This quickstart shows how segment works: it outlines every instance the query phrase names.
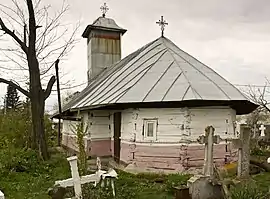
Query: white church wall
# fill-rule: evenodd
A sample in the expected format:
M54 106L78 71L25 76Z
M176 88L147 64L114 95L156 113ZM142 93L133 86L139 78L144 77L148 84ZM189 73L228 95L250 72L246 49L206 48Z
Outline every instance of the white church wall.
M77 127L75 126L79 123L77 121L65 120L63 120L63 126L62 133L65 134L71 135L75 135L74 130L76 130L72 127Z
M228 138L232 138L236 136L235 133L236 111L232 109L229 107L217 107L213 108L209 107L204 107L206 108L196 108L190 109L190 125L191 137L189 137L193 140L197 139L199 135L203 134L206 126L208 126L212 125L215 129L215 133L216 135L220 135L222 139Z
M92 140L105 139L111 139L111 129L112 129L111 125L112 121L111 123L112 118L110 112L105 110L98 110L94 111L90 111L88 114L88 119L89 129L88 127L89 134Z
M92 156L111 156L111 131L110 127L111 121L110 113L107 111L81 111L80 114L83 120L85 127L88 126L85 138L84 138L87 155ZM73 151L78 151L76 140L76 134L71 130L75 128L71 127L79 123L75 121L64 120L63 125L62 144Z
M121 126L121 140L124 141L135 141L137 134L136 136L137 126L136 121L138 116L136 111L133 110L135 109L127 109L122 111Z
M195 142L199 135L203 134L205 127L209 125L213 125L216 130L215 133L220 135L223 138L234 137L234 125L236 114L234 110L228 107L205 107L203 108L193 108L189 109L185 108L161 108L157 109L155 108L149 109L127 109L122 112L122 133L121 135L122 141L126 141L128 142L134 140L136 137L136 142L167 142L171 143L184 142L191 140ZM146 133L146 128L145 127L147 120L154 121L156 120L157 124L155 129L155 134L154 138L147 138Z
M159 108L161 109L142 109L136 110L137 114L138 114L136 127L137 126L136 133L137 131L136 141L143 142L175 142L179 141L185 132L186 121L185 117L186 109L182 108L178 108L172 109L171 108L167 109ZM146 125L148 120L156 122L155 124L156 128L154 130L154 138L152 139L146 135L147 133Z
M69 120L63 120L62 138L62 145L63 145L74 151L78 151L76 131L77 126L80 122L79 121ZM80 114L82 118L85 125L87 125L87 112L81 112ZM87 152L89 150L88 147L88 143L89 137L87 136L85 136L84 141L85 147ZM75 117L74 118L75 120Z
M196 142L198 136L204 134L205 127L212 124L216 129L215 134L219 134L223 138L234 136L233 122L235 121L235 111L228 107L205 107L203 108L184 108L136 109L127 109L122 112L122 131L121 154L121 159L127 163L136 162L136 165L140 167L170 169L181 170L185 167L196 167L203 164L204 147ZM222 164L231 158L231 149L229 143L222 142L222 143L214 147L215 162L218 164ZM153 139L148 139L145 135L145 121L157 121L156 134ZM189 141L193 141L194 142L188 145Z

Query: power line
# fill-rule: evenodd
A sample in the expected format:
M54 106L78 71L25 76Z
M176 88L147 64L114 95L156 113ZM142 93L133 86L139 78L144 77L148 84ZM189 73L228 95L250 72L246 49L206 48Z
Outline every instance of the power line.
M233 84L234 86L245 87L255 87L260 88L258 87L265 88L263 87L270 88L270 85L262 85L248 84Z

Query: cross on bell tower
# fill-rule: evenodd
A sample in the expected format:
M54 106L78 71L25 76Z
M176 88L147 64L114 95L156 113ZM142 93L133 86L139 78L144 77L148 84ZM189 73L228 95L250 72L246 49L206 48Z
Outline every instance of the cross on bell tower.
M161 32L163 38L164 35L164 30L166 25L168 25L168 24L163 18L163 16L161 16L161 19L157 22L155 23L158 24L161 28Z
M105 16L109 9L106 3L104 3L104 5L100 7L100 8L102 12L102 17L106 17Z

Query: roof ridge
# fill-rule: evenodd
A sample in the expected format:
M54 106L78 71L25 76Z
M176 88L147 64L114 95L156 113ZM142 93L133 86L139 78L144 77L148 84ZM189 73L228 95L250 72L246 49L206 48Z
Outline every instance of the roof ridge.
M175 62L178 66L182 72L184 76L190 87L191 88L195 98L197 98L195 94L196 92L199 97L200 95L201 100L202 98L202 97L191 84L191 83L188 79L184 73L183 69L181 67L177 61L174 56L170 51L171 50L173 50L167 46L164 41L162 41L163 45L168 49L169 49L168 51L174 60ZM165 37L164 38L165 40L169 40Z
M249 99L245 97L247 96L244 96L242 92L227 80L223 77L217 73L217 72L207 65L203 63L199 60L191 55L185 51L181 49L170 40L167 38L165 38L167 41L171 43L179 50L191 57L195 60L201 64L206 67L218 76L223 80L229 84L231 86L235 88L238 92L240 94L245 98L248 100ZM194 65L189 62L181 56L176 53L179 56L190 64L194 68L202 74L208 79L212 82L230 99L230 98L223 89L219 86L211 79L195 67L194 66ZM173 51L171 48L170 49Z
M159 57L155 62L148 66L145 70L146 70L142 76L132 85L129 87L129 90L140 81L151 68L157 63L160 59L167 51L167 50L164 51L166 52L162 52L164 50L161 51L159 53L161 52L163 53L159 56ZM119 100L125 95L121 96L118 100Z
M222 88L210 78L204 73L198 69L190 62L188 60L177 53L172 49L170 47L171 52L172 51L178 56L185 61L191 66L205 77L211 82L218 88L220 89L225 96L229 99L230 99L230 98ZM191 56L192 55L188 55L190 56L193 58L195 58ZM181 50L180 48L177 49Z
M155 43L158 39L154 40L155 41L150 42L136 51L122 59L122 60L116 63L112 66L107 69L101 73L108 72L106 71L110 69L114 70L111 67L115 67L115 70L107 74L108 75L104 77L99 80L99 79L94 80L93 84L95 85L99 83L102 83L95 87L93 89L93 86L87 90L90 91L90 92L94 90L97 91L107 82L106 79L108 79L114 75L117 72L124 67L131 61L133 61L133 58L137 57L139 54ZM140 59L146 55L144 54L137 58L137 60L132 63L132 65L134 64ZM81 100L79 104L78 103L71 106L77 105L75 106L78 106L79 105L86 101L88 99L86 99L82 101ZM99 91L94 97L92 96L91 95L91 99L95 99L94 98L99 95L98 93L103 91ZM124 62L128 57L132 58L126 63ZM162 44L158 44L150 49L150 51L154 49L157 46ZM112 81L114 82L121 74L120 74ZM124 64L120 65L118 64L122 63ZM125 72L128 68L124 70ZM88 92L86 96L89 94ZM135 55L133 56L130 55ZM101 75L100 73L99 76Z
M165 93L161 100L162 101L163 101L171 89L175 83L183 73L183 70L182 72L178 74L168 89ZM190 86L189 84L188 88Z
M175 61L174 61L170 64L169 65L163 73L157 80L155 83L150 89L145 96L142 101L146 101L145 100L151 92L156 86L164 76L171 67Z
M124 77L121 81L126 78L136 70L140 68L141 68L141 66L149 60L161 53L165 50L165 51L160 57L166 52L166 49L163 49L159 51L152 56L142 63L137 67L132 70L128 75ZM143 71L148 70L150 69L146 70L148 69L146 68L151 68L152 66L152 64L151 64L145 68L140 72L144 72ZM120 86L120 89L124 87L123 86L127 85L128 83L129 82L125 83L121 88ZM99 99L106 95L105 93L102 97L101 95ZM112 96L111 95L107 97L106 96L105 101L108 97ZM159 57L156 62L155 60L155 63L160 59ZM122 75L120 74L117 78ZM94 101L95 103L98 99ZM109 92L112 90L107 91ZM118 91L117 89L116 93Z

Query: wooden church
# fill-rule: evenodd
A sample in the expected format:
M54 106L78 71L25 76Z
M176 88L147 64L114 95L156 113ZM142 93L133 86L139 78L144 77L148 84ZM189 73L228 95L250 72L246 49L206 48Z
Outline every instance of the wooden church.
M164 36L155 39L124 58L121 58L121 39L126 30L118 26L114 20L106 17L104 12L102 16L96 19L92 24L87 26L82 36L87 39L88 63L88 86L65 106L62 116L63 121L62 138L62 145L70 150L77 151L76 137L71 128L72 124L76 124L79 110L79 118L89 127L85 141L87 154L93 157L97 156L101 157L105 156L114 157L115 161L147 170L151 169L177 171L182 171L188 168L202 166L204 158L204 146L197 143L197 138L203 134L206 126L211 125L215 128L215 134L220 135L223 139L236 137L235 124L237 114L246 114L251 112L258 106L251 102L235 87L212 69L182 50L170 40ZM235 155L229 142L224 141L214 147L214 161L221 164L230 161ZM163 32L166 23L163 18L158 22Z

